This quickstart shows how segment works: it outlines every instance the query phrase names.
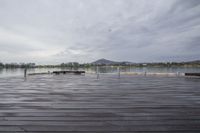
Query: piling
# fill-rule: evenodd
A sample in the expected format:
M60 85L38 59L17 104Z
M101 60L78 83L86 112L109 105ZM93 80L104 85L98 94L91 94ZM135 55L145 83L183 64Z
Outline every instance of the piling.
M118 68L118 78L120 78L120 67L118 66L117 70Z
M97 79L99 79L99 69L98 65L96 69Z
M145 76L147 76L147 72L145 70L144 75Z
M28 77L27 76L27 68L25 68L24 71L24 78Z
M176 74L177 78L178 77L180 76L180 72L178 71Z

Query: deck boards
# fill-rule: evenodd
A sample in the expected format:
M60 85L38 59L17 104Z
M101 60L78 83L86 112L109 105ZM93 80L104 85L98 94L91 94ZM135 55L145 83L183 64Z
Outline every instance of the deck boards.
M163 77L123 76L119 79L115 76L111 76L107 75L101 76L99 80L96 79L95 75L87 75L83 76L73 75L40 75L29 77L25 80L19 77L7 78L0 78L0 133L23 133L27 132L32 133L62 133L66 132L79 133L130 133L135 132L160 133L192 133L196 133L200 132L200 79L194 78L178 77Z

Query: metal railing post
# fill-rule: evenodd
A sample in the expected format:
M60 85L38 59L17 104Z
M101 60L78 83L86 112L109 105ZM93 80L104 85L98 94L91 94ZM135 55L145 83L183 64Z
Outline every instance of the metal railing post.
M120 67L118 65L118 78L120 78Z
M147 74L146 70L144 73L145 77Z
M97 75L97 79L99 79L99 67L97 65L97 70L96 71Z
M28 77L27 76L27 68L25 68L24 71L24 78Z

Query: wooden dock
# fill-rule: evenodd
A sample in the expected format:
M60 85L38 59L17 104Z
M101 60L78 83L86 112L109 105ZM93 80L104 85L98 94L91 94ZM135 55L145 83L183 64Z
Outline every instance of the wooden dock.
M120 79L116 78L116 76L104 76L97 80L95 75L87 75L83 77L71 75L62 75L58 76L50 75L38 75L34 76L31 76L26 79L18 77L2 78L0 80L0 133L200 133L200 80L196 78L157 77L131 76L124 76Z
M54 71L51 73L56 74L85 74L85 71Z
M52 74L49 72L44 72L40 73L31 73L27 74L30 76L35 75L41 75Z
M31 73L27 74L30 76L37 75L41 75L54 74L58 75L61 74L79 74L77 75L85 74L85 71L54 71L52 72L48 71L50 72L45 72L35 73Z
M200 76L200 73L185 73L185 76Z

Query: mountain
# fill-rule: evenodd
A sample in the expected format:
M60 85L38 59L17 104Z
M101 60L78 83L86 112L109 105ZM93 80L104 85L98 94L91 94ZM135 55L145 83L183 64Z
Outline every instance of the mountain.
M103 58L101 59L100 59L91 63L91 64L100 65L106 65L119 64L121 62L117 62L109 60Z
M108 60L103 58L101 59L100 59L91 63L91 64L98 65L129 65L134 63L126 61L119 62Z
M190 61L184 63L191 63L200 64L200 60L193 60L195 61Z

